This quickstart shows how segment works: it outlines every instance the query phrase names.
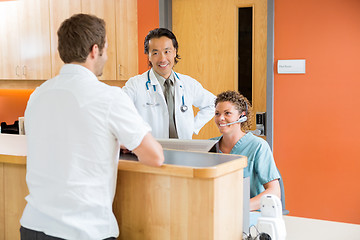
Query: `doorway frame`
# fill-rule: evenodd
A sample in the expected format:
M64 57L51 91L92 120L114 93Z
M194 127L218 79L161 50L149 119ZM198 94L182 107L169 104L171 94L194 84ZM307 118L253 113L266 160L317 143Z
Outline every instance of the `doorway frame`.
M266 91L266 140L270 146L273 151L273 133L274 123L273 119L274 115L274 67L274 0L267 0L267 56ZM163 27L172 30L172 0L159 0L159 27Z

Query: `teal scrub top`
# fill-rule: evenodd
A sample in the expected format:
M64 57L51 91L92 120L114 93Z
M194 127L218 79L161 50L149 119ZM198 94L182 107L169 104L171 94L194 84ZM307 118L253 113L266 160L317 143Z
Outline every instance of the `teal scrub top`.
M234 154L246 156L248 159L248 164L244 171L244 177L250 177L250 196L251 198L256 196L265 190L263 186L264 184L276 179L281 179L275 163L271 149L267 142L263 139L259 137L255 136L250 132L249 132L238 141L233 148L229 154ZM222 136L211 139L220 140ZM219 149L217 148L218 152L222 152Z

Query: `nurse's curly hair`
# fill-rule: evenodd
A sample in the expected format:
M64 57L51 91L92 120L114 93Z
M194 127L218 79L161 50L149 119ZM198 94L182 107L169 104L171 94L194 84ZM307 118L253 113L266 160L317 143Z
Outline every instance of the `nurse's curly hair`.
M228 90L217 95L217 97L215 101L215 107L216 107L218 103L227 101L235 105L235 109L239 110L239 114L242 114L244 111L247 118L247 121L241 123L241 129L243 132L247 131L251 129L253 116L252 107L248 99L238 92L236 91L232 91Z

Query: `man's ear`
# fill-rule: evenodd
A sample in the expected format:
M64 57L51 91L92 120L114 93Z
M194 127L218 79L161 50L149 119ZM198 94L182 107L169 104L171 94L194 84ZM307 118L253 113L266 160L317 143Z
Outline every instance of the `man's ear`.
M91 49L90 53L90 57L93 58L95 58L97 55L98 57L99 49L97 44L94 44Z
M149 53L145 54L147 55L147 60L149 68L150 67L152 67L152 64L149 59L150 55L149 57Z

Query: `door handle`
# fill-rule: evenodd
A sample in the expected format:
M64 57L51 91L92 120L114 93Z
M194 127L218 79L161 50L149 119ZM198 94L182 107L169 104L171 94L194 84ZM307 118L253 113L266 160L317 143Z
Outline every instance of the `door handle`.
M256 115L256 131L260 134L256 134L260 136L265 136L266 130L266 112L257 112Z
M23 69L23 75L26 76L27 72L27 68L24 64Z
M21 66L17 65L15 70L16 76L20 76L19 69L20 71L20 67Z

